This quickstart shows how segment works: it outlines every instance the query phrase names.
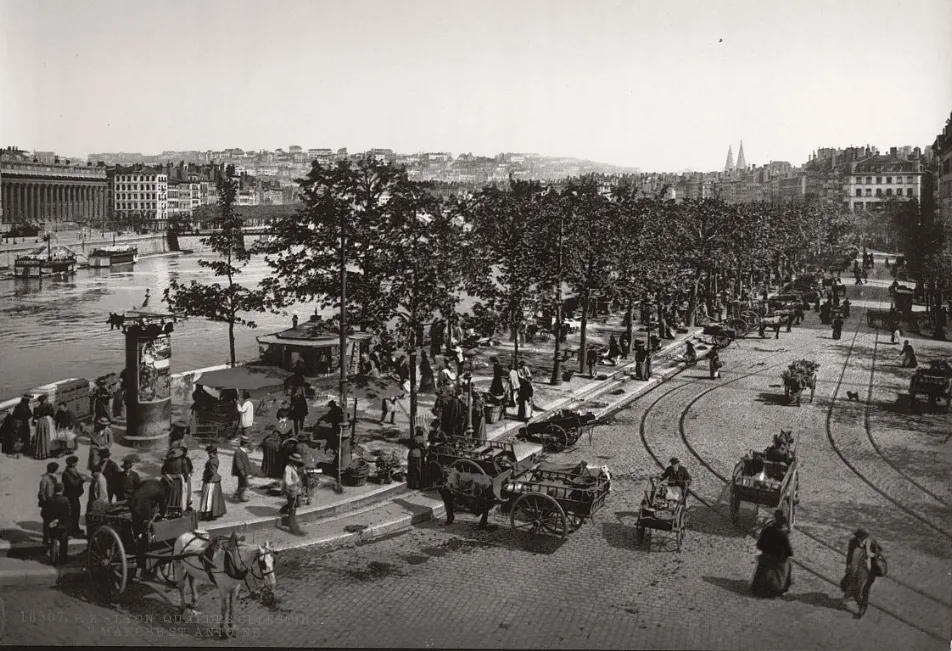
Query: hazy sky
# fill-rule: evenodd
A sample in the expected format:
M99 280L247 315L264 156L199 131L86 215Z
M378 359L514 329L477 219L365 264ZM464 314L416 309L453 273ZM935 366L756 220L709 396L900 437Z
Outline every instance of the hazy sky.
M952 110L952 0L641 1L419 0L165 0L157 2L118 0L0 0L0 143L73 155L110 151L151 153L183 149L348 147L351 152L379 146L402 152L442 150L490 155L504 150L574 156L650 170L719 169L729 147L743 138L748 164L785 159L799 165L818 146L931 144Z

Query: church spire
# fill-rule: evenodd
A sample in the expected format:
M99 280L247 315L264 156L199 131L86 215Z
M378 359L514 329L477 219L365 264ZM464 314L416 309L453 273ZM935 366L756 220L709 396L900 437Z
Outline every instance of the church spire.
M738 155L736 167L737 169L742 170L746 169L746 164L743 146L743 142L741 139Z
M724 170L726 172L731 172L734 168L734 162L733 157L732 148L733 147L729 146L729 150L728 152Z

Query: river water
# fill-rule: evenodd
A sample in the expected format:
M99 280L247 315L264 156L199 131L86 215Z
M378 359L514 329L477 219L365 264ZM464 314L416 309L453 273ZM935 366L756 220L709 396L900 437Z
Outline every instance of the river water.
M0 399L12 398L30 388L69 377L93 379L110 372L119 372L124 366L124 338L120 330L110 331L106 321L110 312L122 312L142 306L147 287L151 292L150 308L165 309L160 297L171 279L186 283L192 280L210 281L209 272L198 265L199 257L210 257L199 250L192 254L141 258L137 265L108 269L82 269L70 280L32 279L0 279ZM191 318L177 324L172 337L172 373L228 363L227 325L198 318ZM236 354L239 361L258 358L256 337L292 326L290 312L295 310L303 322L313 310L313 305L301 305L290 309L288 317L267 313L247 315L258 324L256 329L236 325ZM239 282L247 286L257 285L270 271L261 257L253 259L240 276Z

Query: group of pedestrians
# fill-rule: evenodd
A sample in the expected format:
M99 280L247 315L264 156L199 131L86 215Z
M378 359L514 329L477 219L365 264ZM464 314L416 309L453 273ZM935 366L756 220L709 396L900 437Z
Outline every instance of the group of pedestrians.
M23 396L18 404L6 412L0 425L0 444L3 454L19 459L22 454L29 454L35 459L39 460L74 453L77 447L78 421L65 402L60 402L55 410L46 395L37 396L37 407L31 408L32 396L28 394Z

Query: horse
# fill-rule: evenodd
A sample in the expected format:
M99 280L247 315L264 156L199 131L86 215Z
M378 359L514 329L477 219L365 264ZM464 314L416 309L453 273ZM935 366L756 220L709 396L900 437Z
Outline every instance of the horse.
M167 509L169 495L171 491L171 485L168 481L161 479L147 479L130 495L127 501L131 516L132 533L136 542L136 553L137 557L136 572L146 573L146 554L149 543L150 524L158 517L165 517Z
M110 327L110 331L116 329L120 329L124 325L125 317L124 315L110 312L108 318L106 322Z
M252 593L252 588L249 584L249 577L262 584L272 594L276 584L274 558L276 553L269 542L258 546L245 545L233 534L231 539L220 544L207 532L199 530L182 534L174 543L173 553L176 581L180 595L182 612L195 611L195 580L209 582L218 588L221 607L221 624L219 632L222 639L236 636L234 609L238 594L244 583ZM186 603L185 592L186 582L190 588L192 596L191 604ZM209 562L205 553L212 544L217 546Z

